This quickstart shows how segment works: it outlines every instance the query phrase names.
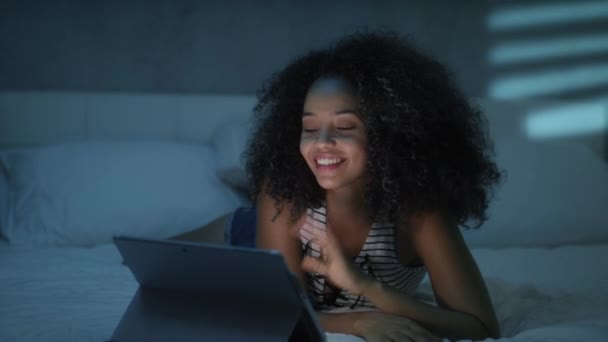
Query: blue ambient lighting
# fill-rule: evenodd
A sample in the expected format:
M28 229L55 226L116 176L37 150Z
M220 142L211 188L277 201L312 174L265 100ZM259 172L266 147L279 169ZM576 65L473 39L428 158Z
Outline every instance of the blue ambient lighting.
M546 58L556 58L576 56L580 55L597 53L608 52L608 34L594 34L596 35L579 36L548 40L534 40L507 42L500 44L492 49L489 56L490 63L496 65L500 65L538 60Z
M560 92L584 89L597 86L604 86L608 85L608 63L596 63L598 64L583 65L569 68L565 70L552 70L532 73L528 72L524 74L508 76L494 81L489 90L490 97L501 99L510 99L552 94Z
M573 1L572 3L566 4L552 4L532 6L521 6L505 9L501 9L489 16L487 25L491 31L503 31L531 27L545 25L569 23L591 20L595 19L608 18L608 1Z
M581 135L595 133L608 130L608 121L606 109L607 106L596 103L584 103L540 110L530 113L525 122L525 130L529 138L537 139Z

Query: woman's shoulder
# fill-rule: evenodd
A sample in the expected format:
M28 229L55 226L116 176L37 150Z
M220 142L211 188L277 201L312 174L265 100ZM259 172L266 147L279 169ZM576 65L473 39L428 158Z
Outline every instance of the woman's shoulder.
M455 219L446 214L436 210L427 210L406 216L398 217L395 221L395 225L401 235L414 243L419 240L421 236L449 237L453 238L461 234L460 233L459 227Z

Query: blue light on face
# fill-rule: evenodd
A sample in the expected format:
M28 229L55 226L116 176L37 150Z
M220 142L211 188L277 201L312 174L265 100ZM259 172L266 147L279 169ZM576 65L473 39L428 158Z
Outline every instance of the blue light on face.
M491 85L489 89L489 95L494 98L503 99L512 99L555 94L561 92L585 89L593 87L608 85L608 63L596 63L573 67L566 69L543 71L508 76L495 80Z
M559 58L604 53L608 52L608 34L604 33L603 34L581 35L556 39L542 39L521 41L503 42L496 46L490 51L489 58L491 64L498 65L503 65L541 60L551 58Z
M571 23L608 18L608 1L573 1L572 3L564 4L549 4L532 6L528 5L501 9L489 16L487 25L491 31L505 31L523 28L527 28L550 25Z
M539 139L592 134L608 130L608 113L605 111L608 106L597 103L584 103L582 104L571 105L539 110L529 114L524 123L524 128L527 136L533 139Z

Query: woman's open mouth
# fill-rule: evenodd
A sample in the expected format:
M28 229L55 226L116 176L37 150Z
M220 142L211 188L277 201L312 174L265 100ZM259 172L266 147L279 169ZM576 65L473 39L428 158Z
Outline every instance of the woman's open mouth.
M344 161L343 159L334 157L335 158L316 158L315 161L316 168L318 171L325 172L335 171Z

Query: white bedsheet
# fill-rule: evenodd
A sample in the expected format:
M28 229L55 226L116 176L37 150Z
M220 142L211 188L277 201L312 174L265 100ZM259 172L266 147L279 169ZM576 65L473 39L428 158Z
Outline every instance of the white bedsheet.
M0 242L0 341L79 341L103 341L109 338L136 289L137 284L128 269L121 264L121 258L113 245L104 245L91 248L62 248L32 249L14 248ZM543 249L473 250L474 254L487 281L502 327L505 341L608 341L608 275L601 265L608 254L608 245ZM363 341L357 337L328 333L328 341ZM421 293L430 293L430 286L426 281L420 288Z

